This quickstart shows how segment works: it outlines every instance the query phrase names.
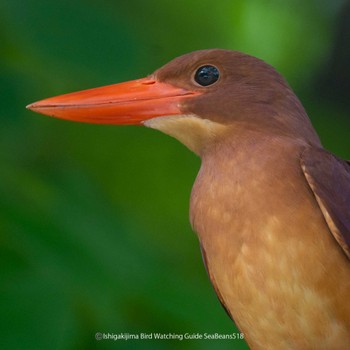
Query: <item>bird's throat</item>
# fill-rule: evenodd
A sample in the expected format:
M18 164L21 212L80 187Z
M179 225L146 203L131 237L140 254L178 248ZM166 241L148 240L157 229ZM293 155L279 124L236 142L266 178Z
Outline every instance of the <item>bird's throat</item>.
M204 151L218 135L222 134L226 128L226 126L216 122L211 121L207 119L203 119L194 115L177 115L173 116L167 116L154 118L144 122L145 126L162 131L164 133L175 138L200 157Z

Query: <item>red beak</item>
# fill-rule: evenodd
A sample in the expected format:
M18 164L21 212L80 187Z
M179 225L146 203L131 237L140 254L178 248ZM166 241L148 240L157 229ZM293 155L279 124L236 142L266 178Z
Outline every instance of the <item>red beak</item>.
M39 113L63 119L90 123L105 124L140 124L144 121L159 116L164 116L182 114L180 108L180 102L185 99L199 94L198 92L190 91L166 83L158 82L155 78L150 77L122 83L71 93L50 98L28 105L27 108Z

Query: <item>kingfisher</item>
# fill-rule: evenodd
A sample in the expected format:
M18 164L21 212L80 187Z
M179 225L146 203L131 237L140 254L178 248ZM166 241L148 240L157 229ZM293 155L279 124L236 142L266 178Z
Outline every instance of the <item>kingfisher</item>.
M191 194L190 205L190 222L198 237L206 269L220 301L229 315L243 333L250 349L350 349L350 163L324 149L302 105L286 81L273 67L259 59L237 51L212 49L197 51L178 57L145 78L53 97L28 105L29 109L52 117L88 123L141 125L161 131L177 139L201 158L201 166Z

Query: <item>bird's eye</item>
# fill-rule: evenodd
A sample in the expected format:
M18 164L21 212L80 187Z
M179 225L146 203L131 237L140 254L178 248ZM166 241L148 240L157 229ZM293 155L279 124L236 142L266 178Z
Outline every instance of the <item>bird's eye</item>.
M209 65L204 65L206 66L201 66L196 72L194 78L194 79L199 85L203 86L207 86L212 84L216 82L219 78L219 71L215 66Z

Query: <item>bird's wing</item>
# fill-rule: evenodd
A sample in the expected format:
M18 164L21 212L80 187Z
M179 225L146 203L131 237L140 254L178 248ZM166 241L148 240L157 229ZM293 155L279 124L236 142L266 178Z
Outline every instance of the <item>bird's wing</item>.
M301 157L301 166L307 181L313 192L320 208L332 234L347 256L350 260L350 163L345 161L322 149L308 147L303 153Z
M217 296L221 304L229 317L234 321L231 314L229 310L226 306L219 290L216 284L215 278L214 277L211 273L209 268L208 261L206 255L206 253L202 245L200 245L203 261L208 275L213 286Z

